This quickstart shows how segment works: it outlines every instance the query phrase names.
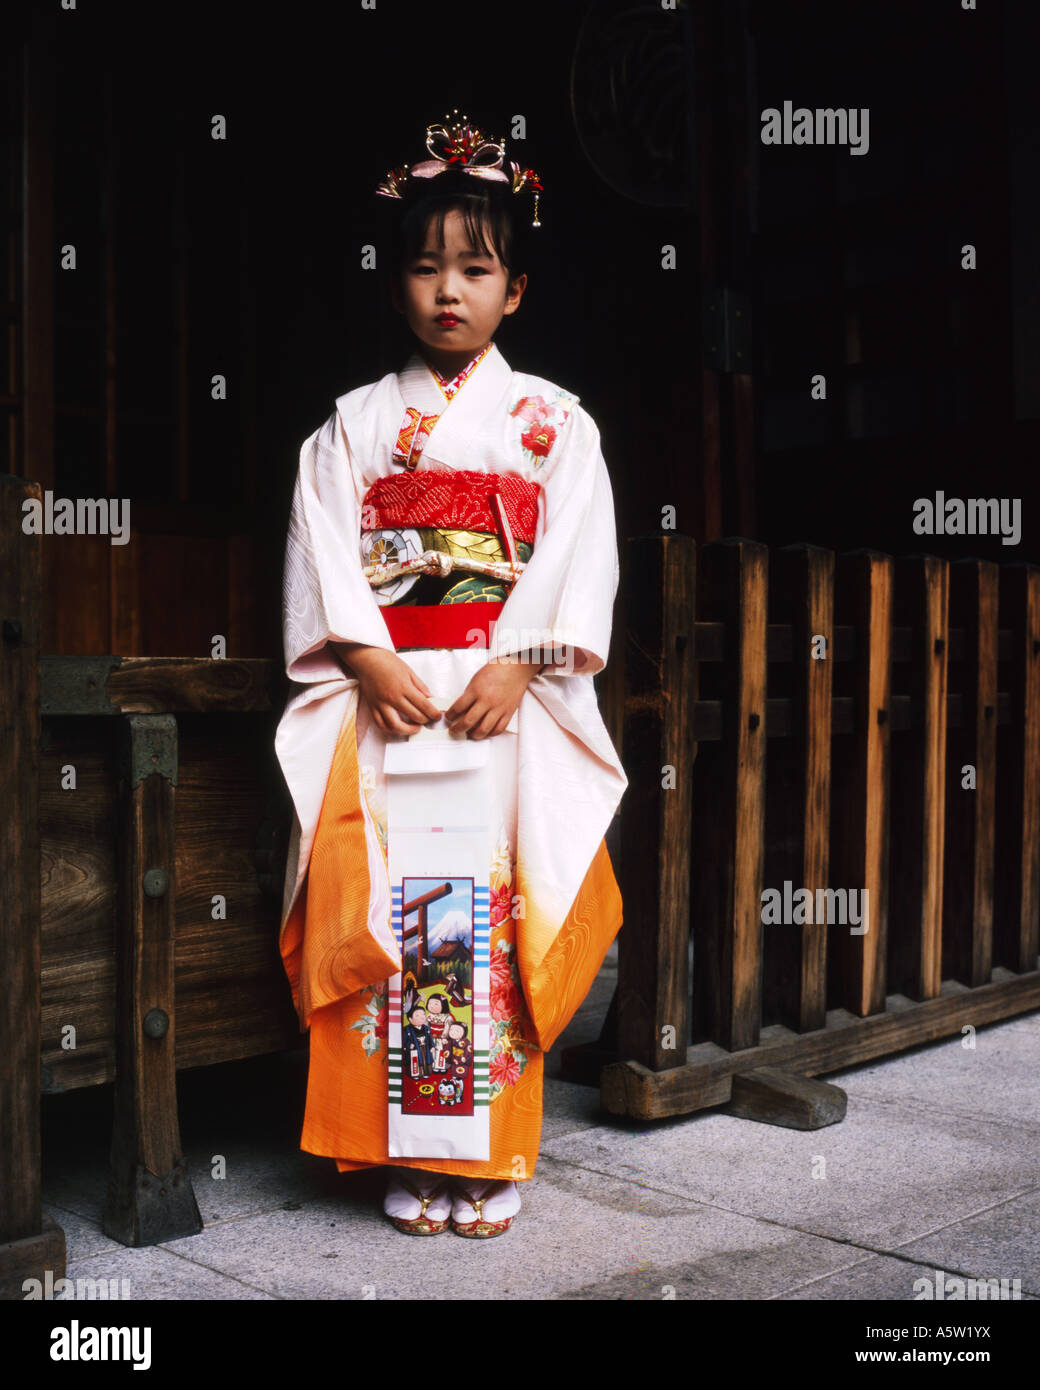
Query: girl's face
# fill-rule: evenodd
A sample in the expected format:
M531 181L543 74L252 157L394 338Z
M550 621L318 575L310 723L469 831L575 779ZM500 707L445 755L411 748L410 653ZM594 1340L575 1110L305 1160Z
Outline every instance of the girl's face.
M520 276L510 287L508 275L496 252L484 253L468 244L462 213L452 208L444 218L444 248L436 247L434 228L428 229L421 254L403 264L400 283L393 286L393 306L405 315L410 328L425 348L424 356L445 376L453 376L489 343L503 317L516 311L526 287L526 276Z

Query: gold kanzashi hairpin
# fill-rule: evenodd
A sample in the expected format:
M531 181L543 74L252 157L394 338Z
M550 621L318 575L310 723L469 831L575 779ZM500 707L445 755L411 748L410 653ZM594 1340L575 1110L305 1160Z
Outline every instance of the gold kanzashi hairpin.
M533 169L521 169L517 163L505 161L505 141L488 140L464 115L459 119L445 118L445 123L428 126L426 133L426 148L434 158L412 166L406 165L392 168L376 190L378 196L403 198L406 185L411 178L433 178L451 169L485 179L510 183L514 195L529 188L534 196L534 227L539 227L539 196L543 189L540 179ZM457 107L451 114L458 118Z

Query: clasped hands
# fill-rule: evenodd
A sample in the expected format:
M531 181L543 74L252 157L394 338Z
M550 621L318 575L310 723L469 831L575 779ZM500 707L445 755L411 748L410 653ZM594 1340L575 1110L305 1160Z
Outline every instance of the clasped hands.
M384 732L411 735L427 724L440 719L442 712L431 702L429 689L401 657L382 648L357 644L330 643L349 674L356 677L377 727ZM503 733L531 680L538 674L543 662L500 662L492 660L475 672L463 692L443 714L452 732L465 734L472 739L477 740Z

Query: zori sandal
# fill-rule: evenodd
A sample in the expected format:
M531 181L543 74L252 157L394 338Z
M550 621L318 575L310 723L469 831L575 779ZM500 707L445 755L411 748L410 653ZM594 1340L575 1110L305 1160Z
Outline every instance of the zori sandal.
M489 1183L466 1184L459 1182L455 1184L451 1223L453 1231L458 1235L476 1238L488 1238L502 1234L508 1230L521 1205L519 1192L514 1181L493 1181Z
M384 1200L384 1213L398 1230L411 1235L432 1235L444 1232L448 1227L451 1210L451 1193L447 1176L423 1173L415 1185L399 1171L393 1171L390 1175ZM415 1209L417 1202L419 1209L417 1213Z

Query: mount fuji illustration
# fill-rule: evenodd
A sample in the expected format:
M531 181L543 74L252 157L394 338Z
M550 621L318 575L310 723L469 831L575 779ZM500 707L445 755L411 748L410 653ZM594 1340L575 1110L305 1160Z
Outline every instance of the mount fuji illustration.
M460 941L468 945L472 942L472 927L469 915L461 909L447 911L436 924L429 929L428 938L428 945L431 953L444 943L450 941Z

